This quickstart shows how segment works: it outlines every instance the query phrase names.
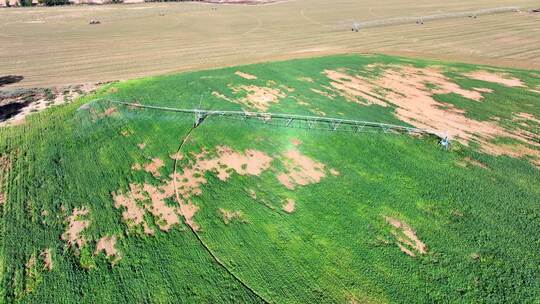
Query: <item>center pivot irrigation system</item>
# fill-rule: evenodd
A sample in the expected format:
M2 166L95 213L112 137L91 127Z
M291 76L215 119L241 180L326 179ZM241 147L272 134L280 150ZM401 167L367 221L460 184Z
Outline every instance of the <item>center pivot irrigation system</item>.
M335 118L315 116L311 116L277 113L238 111L216 110L190 109L175 108L147 105L136 103L132 103L103 99L106 101L120 105L139 108L182 113L195 115L194 127L198 127L207 118L212 116L217 117L231 118L242 121L254 121L265 124L284 127L299 128L313 130L342 131L357 133L361 132L368 133L402 134L415 135L432 135L439 138L439 143L447 150L449 146L449 140L448 135L437 131L397 125L357 120Z
M385 19L371 20L363 22L354 21L352 27L352 31L358 31L363 28L390 26L415 23L418 24L424 24L424 22L438 20L450 19L467 17L476 19L477 16L513 12L519 12L520 8L516 6L509 6L507 7L501 7L487 8L475 10L455 12L451 12L428 15L420 16L398 17Z

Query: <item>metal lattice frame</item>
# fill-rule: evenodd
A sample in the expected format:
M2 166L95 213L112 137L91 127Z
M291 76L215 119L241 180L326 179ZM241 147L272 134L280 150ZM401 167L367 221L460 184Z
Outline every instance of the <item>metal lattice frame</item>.
M300 128L316 130L341 131L354 132L352 133L365 132L397 134L422 135L434 135L441 139L448 138L444 134L437 131L397 125L357 120L301 115L261 112L236 111L216 110L186 109L155 106L107 100L113 103L131 107L192 114L195 116L195 126L197 126L207 118L212 116L217 117L231 118L243 121L254 121L260 123L286 127Z

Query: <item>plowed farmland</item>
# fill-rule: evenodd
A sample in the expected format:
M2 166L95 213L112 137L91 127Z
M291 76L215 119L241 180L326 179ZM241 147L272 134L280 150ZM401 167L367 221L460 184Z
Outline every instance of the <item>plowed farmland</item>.
M117 80L175 72L284 59L354 52L371 53L383 53L512 67L540 69L540 14L526 12L532 8L538 8L538 2L530 0L472 1L460 0L444 1L422 0L415 1L297 0L265 5L214 5L199 3L157 3L122 5L22 8L0 9L0 73L25 77L17 86L27 87L44 87ZM428 21L421 25L412 21L394 26L367 28L355 33L350 30L354 22L365 22L463 12L509 6L518 7L520 11L478 16ZM100 25L89 25L90 20L100 20Z

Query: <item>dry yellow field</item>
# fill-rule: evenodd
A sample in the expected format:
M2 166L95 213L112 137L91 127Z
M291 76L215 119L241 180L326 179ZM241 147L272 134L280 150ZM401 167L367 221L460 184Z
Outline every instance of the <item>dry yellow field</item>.
M400 17L421 16L504 6L519 6L524 10L538 5L537 1L526 0L508 1L466 0L442 1L428 0L408 1L398 0L380 1L334 0L299 0L263 6L235 5L219 5L215 11L211 5L195 3L164 3L124 5L20 8L0 9L0 75L22 75L24 80L11 86L46 86L125 79L185 70L232 65L295 57L351 52L400 54L419 57L523 68L540 68L540 14L531 14L524 11L467 18L428 21L423 25L409 24L362 29L357 33L351 32L351 23ZM88 25L91 19L101 20L100 25Z

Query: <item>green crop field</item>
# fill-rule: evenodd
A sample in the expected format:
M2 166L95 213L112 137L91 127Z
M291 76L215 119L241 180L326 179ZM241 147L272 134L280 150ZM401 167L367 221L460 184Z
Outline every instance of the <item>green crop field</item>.
M0 252L1 303L414 303L455 302L478 303L537 303L540 296L540 171L540 81L539 72L374 55L340 55L194 72L112 83L70 104L51 108L30 116L22 126L0 128L1 243ZM438 130L451 136L451 150L443 150L435 136L410 136L401 134L335 131L278 126L267 120L209 117L193 129L194 115L116 104L114 100L162 107L257 111L356 119Z

